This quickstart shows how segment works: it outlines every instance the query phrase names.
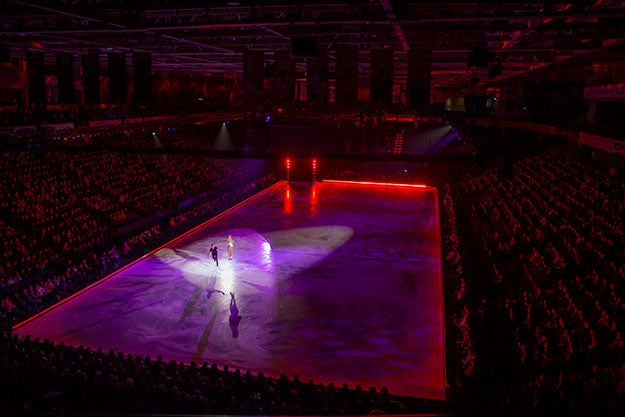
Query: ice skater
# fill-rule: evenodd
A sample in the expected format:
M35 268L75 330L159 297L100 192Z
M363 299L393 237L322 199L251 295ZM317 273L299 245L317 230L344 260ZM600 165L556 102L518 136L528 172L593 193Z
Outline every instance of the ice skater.
M211 254L212 258L215 262L216 266L219 266L218 257L218 247L214 244L212 244L209 251Z
M231 260L233 259L233 250L234 242L235 242L230 233L229 235L228 233L227 244L228 259Z

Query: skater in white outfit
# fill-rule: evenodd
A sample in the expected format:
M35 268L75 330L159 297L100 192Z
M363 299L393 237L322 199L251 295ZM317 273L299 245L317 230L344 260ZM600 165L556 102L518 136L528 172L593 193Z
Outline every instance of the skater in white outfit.
M233 246L235 241L234 240L231 235L232 234L229 234L227 239L227 243L228 259L231 260L233 259Z

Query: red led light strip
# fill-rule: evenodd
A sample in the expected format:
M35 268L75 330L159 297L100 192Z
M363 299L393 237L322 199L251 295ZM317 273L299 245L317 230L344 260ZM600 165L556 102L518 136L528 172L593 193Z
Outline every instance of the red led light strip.
M371 185L394 186L403 187L420 188L432 188L426 185L420 184L394 183L379 182L359 181L337 180L323 180L323 182L334 183L356 184L367 185Z

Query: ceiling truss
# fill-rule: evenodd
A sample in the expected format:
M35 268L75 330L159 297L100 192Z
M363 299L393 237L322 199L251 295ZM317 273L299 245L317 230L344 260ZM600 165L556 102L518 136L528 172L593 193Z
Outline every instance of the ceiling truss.
M46 61L53 64L57 52L80 54L95 52L101 53L102 66L106 66L105 54L111 52L151 52L153 71L206 74L221 76L241 75L243 71L243 52L250 50L263 51L270 62L275 51L289 49L292 37L311 36L316 38L318 47L328 49L331 59L336 49L350 48L359 51L359 72L363 77L368 75L370 51L377 48L391 48L394 52L394 74L399 83L406 80L408 49L432 50L431 83L434 89L465 88L469 79L481 78L481 84L497 84L535 73L544 75L547 68L564 71L568 61L573 68L585 60L592 66L605 55L605 49L620 51L625 43L625 1L508 1L492 2L368 0L320 1L183 1L66 0L32 1L0 1L0 43L9 48L12 59L24 59L29 51L38 50L46 53ZM497 59L493 62L502 66L495 76L485 68L470 67L467 57L476 46L487 48ZM335 70L330 59L330 76ZM305 68L302 58L297 68Z

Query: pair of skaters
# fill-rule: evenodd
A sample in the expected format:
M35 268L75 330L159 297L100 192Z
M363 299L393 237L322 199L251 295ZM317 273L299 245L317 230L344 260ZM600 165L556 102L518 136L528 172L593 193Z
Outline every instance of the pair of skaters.
M230 292L231 299L230 300L230 314L229 321L233 338L238 338L239 334L238 328L242 317L239 315L239 311L236 303L236 299L234 293ZM228 259L232 261L233 255L233 250L234 240L229 233L227 240ZM218 266L218 247L214 244L212 244L210 250L211 255L217 266ZM211 297L212 293L218 292L225 296L223 291L215 289L207 289L207 299Z
M229 234L227 239L227 243L228 259L231 260L233 259L233 250L234 240L230 234ZM219 265L218 258L218 252L219 248L214 244L211 244L210 250L209 251L211 255L217 266Z

